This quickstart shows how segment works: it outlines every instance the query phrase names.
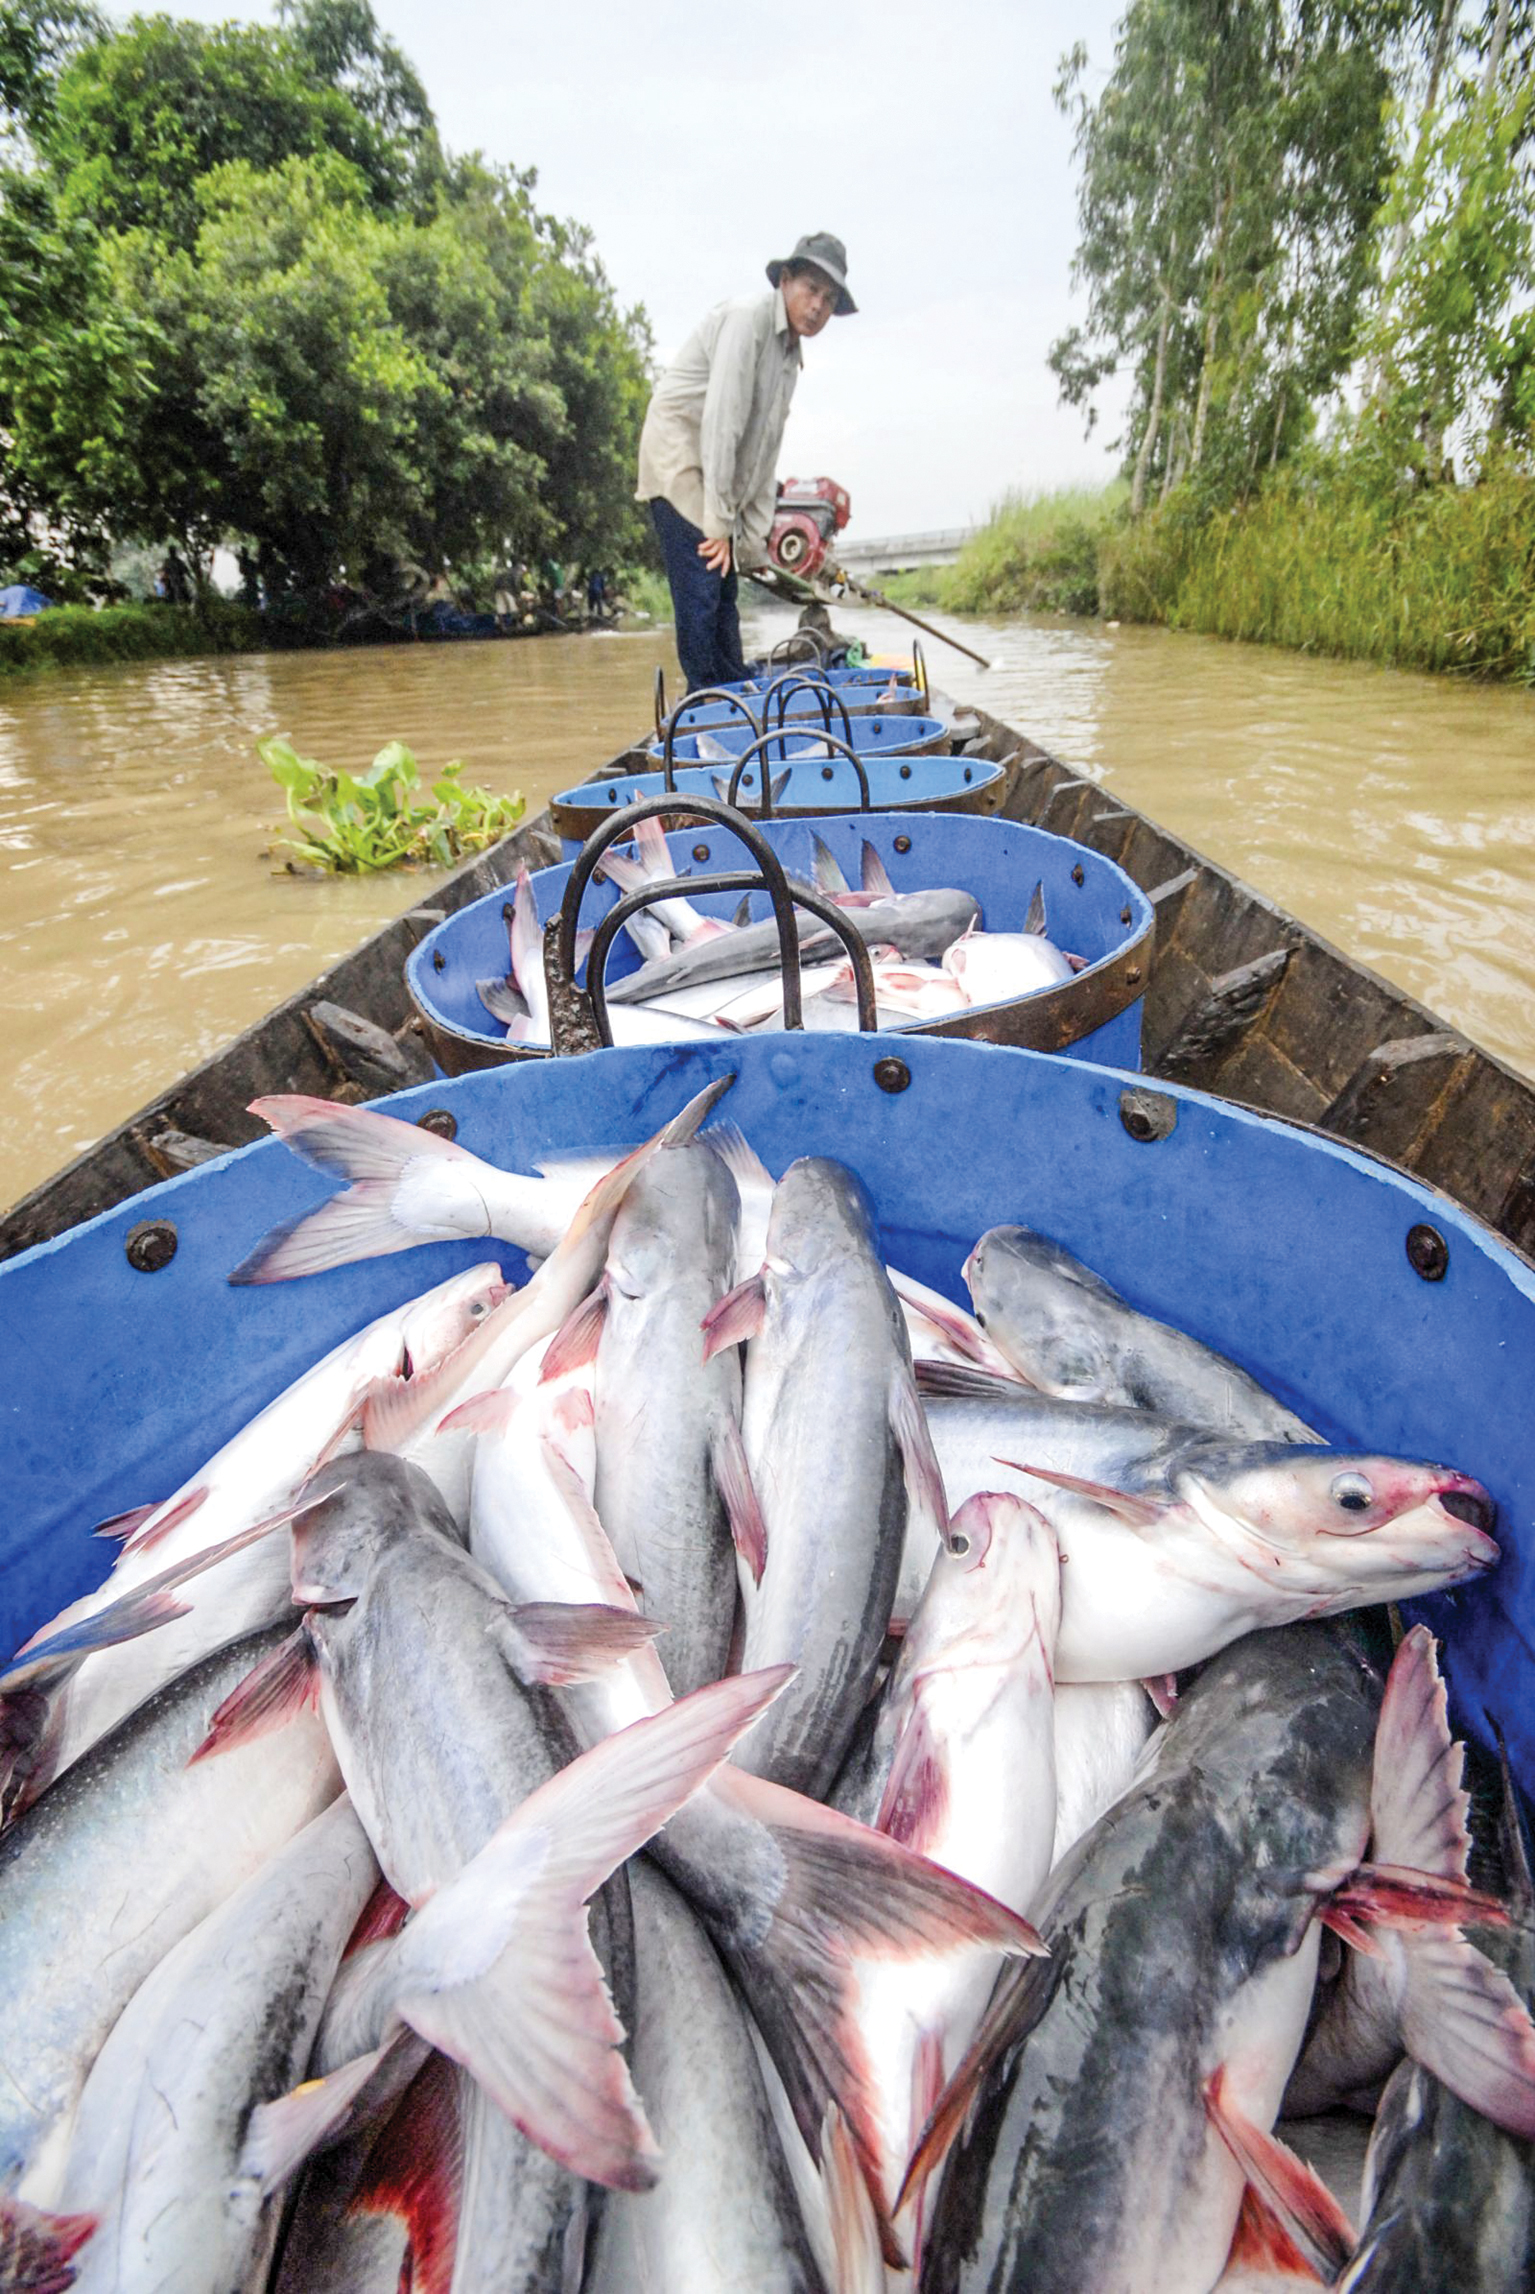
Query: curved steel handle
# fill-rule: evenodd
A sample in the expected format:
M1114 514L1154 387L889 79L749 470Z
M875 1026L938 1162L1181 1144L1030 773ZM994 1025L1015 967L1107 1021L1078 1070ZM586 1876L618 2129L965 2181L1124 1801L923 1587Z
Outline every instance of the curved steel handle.
M704 701L723 701L745 718L750 734L755 737L762 731L762 724L740 695L722 687L702 689L685 695L669 715L663 728L658 726L663 742L662 766L666 790L676 791L674 749L680 719L684 710Z
M770 664L782 658L786 663L795 658L791 649L796 645L808 646L810 654L819 664L823 659L828 646L819 633L808 628L798 627L784 638L779 640L770 650L768 660Z
M774 682L769 689L763 717L763 731L768 730L773 722L773 709L776 701L779 726L787 724L787 696L795 690L804 688L819 697L821 719L826 731L830 732L833 703L841 717L844 739L851 745L853 738L852 723L843 697L825 678L794 674Z
M775 741L780 745L780 760L787 757L788 728L784 727L762 734L744 750L735 767L728 788L726 802L733 807L737 807L743 769L758 753ZM871 811L869 782L863 762L849 742L828 730L816 736L833 752L840 752L852 763L858 781L861 801L858 809L863 812ZM761 803L755 816L764 819L772 818L771 775L765 754L761 761L762 778Z
M655 729L658 736L662 733L666 715L665 702L665 682L664 665L658 664L655 673L653 693L653 702Z
M606 963L615 935L634 913L664 899L717 891L767 890L777 926L783 983L785 1028L802 1029L803 1010L796 906L806 909L841 938L853 964L860 1032L872 1032L878 1027L873 976L867 947L846 916L808 887L792 888L777 853L744 816L716 799L688 796L688 816L712 822L739 838L757 864L755 868L702 877L679 877L646 885L620 899L597 926L588 958L588 997L596 1030L604 1048L612 1045L605 984ZM560 909L556 954L565 978L573 983L578 920L586 889L605 850L626 839L641 820L676 810L673 802L662 795L640 799L608 817L587 840L571 870Z

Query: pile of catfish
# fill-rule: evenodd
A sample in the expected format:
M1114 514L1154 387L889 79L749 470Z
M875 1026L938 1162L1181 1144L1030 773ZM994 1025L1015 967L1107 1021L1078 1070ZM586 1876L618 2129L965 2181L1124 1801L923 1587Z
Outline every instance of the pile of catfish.
M111 1576L32 1640L0 1681L0 2290L526 2294L874 2294L897 2288L1157 2294L1288 2287L1511 2289L1529 2284L1535 2084L1531 1880L1508 1780L1475 1843L1431 1636L1392 1637L1382 1606L1472 1578L1497 1561L1487 1491L1451 1466L1332 1450L1234 1364L1140 1313L1048 1238L1015 1226L981 1236L965 1267L974 1316L884 1264L866 1189L840 1161L800 1159L775 1183L715 1107L727 1078L636 1151L508 1173L386 1114L293 1097L257 1103L291 1148L348 1184L260 1247L234 1279L276 1281L447 1235L501 1237L536 1269L514 1290L494 1261L459 1274L340 1344L173 1492L122 1518ZM1374 2114L1357 2225L1276 2127L1342 2105Z
M977 1006L1010 1001L1070 981L1085 959L1062 951L1048 936L1042 885L1036 888L1022 933L984 930L980 902L967 890L937 887L898 893L873 846L863 842L860 888L853 888L823 838L813 835L815 890L838 909L869 951L877 1027L887 1029L950 1018ZM703 913L679 890L636 911L622 928L642 958L639 967L607 988L611 1040L630 1045L782 1028L785 1020L777 921L747 921L745 901L733 922ZM509 922L509 971L504 977L477 982L480 1002L513 1044L548 1046L550 1026L542 931L530 877L524 868L517 879ZM804 913L799 917L803 1026L810 1032L853 1031L859 1024L852 963L832 926ZM639 822L633 851L606 851L600 869L624 895L679 881L658 817ZM580 956L590 933L576 935Z

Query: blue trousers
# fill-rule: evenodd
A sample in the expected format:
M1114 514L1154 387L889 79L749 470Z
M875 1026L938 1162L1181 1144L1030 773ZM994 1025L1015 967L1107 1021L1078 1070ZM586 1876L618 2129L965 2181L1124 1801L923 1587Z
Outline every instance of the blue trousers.
M704 535L680 514L664 496L650 500L651 516L662 548L674 609L676 646L687 691L743 680L746 676L737 606L737 577L733 567L725 577L710 569L696 553Z

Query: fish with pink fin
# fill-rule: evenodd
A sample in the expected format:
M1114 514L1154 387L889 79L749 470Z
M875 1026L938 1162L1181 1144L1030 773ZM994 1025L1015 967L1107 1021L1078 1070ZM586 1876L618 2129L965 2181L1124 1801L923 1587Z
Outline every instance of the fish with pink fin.
M935 2110L912 2171L935 2166L952 2140L926 2247L924 2293L1207 2294L1225 2267L1249 2186L1323 2278L1335 2278L1354 2249L1354 2230L1326 2188L1271 2131L1308 2020L1324 1923L1361 1942L1392 1933L1419 1962L1420 2047L1442 2066L1463 2062L1479 2035L1478 2101L1528 2120L1535 2098L1535 2030L1521 2007L1492 2029L1481 2012L1490 1966L1460 1934L1462 1922L1507 1918L1498 1903L1441 1874L1366 1859L1407 1839L1430 1843L1454 1816L1446 1766L1453 1758L1426 1632L1403 1642L1385 1688L1348 1627L1299 1625L1250 1637L1214 1659L1185 1693L1132 1788L1063 1861L1033 1909L1051 1954L1004 1977L967 2062Z

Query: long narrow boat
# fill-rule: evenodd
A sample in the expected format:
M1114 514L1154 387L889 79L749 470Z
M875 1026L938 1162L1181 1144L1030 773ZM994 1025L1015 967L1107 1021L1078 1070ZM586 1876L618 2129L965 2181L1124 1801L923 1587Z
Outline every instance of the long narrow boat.
M1148 893L1157 915L1156 954L1144 1015L1144 1079L1124 1097L1123 1119L1133 1134L1153 1138L1172 1112L1155 1091L1155 1079L1198 1086L1254 1108L1304 1123L1378 1155L1451 1196L1518 1249L1535 1256L1535 1085L1191 847L998 720L974 711L966 753L1015 766L1005 816L1042 826L1105 853ZM0 1258L8 1257L264 1131L247 1104L262 1093L297 1090L361 1100L429 1080L435 1070L404 985L404 961L417 940L444 916L512 879L521 864L537 870L561 857L548 813L432 887L429 904L410 909L15 1205L0 1221ZM642 747L612 760L613 774L644 769Z

